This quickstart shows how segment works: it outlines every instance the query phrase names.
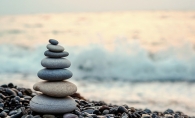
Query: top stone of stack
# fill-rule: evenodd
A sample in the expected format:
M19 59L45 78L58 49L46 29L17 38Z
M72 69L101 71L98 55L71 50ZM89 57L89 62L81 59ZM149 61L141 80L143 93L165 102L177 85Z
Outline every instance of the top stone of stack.
M58 43L58 41L54 39L50 39L49 42L50 43L54 45L57 45Z

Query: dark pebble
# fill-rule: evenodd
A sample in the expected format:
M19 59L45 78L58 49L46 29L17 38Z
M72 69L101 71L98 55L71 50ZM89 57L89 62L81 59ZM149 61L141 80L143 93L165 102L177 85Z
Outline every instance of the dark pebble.
M100 115L102 113L98 110L94 110L93 114Z
M152 118L156 118L159 117L155 114L152 114L151 116Z
M26 115L24 118L33 118L33 116L32 115ZM23 118L23 117L22 118ZM44 117L43 117L44 118Z
M145 109L144 112L148 113L148 114L152 113L150 109Z
M167 109L164 113L165 114L173 114L175 112L171 109Z
M28 94L30 96L32 94L32 90L28 88L27 89L26 88L24 92L26 93L27 96Z
M14 99L19 101L20 103L20 97L19 96L15 96Z
M23 96L22 92L18 92L18 96L20 97L24 97Z
M57 45L58 43L58 41L54 39L50 39L49 42L50 43L53 45Z
M86 112L90 114L92 114L94 111L94 109L87 109L81 112Z
M16 96L17 94L12 90L8 88L4 91L7 93L7 94L11 96L12 94L12 96Z
M13 88L14 88L14 84L13 83L9 83L8 86L8 87Z
M179 118L180 117L177 113L176 115L175 113L174 118Z
M120 113L122 113L126 112L127 114L128 110L123 106L120 106L117 111Z
M109 111L110 114L116 114L117 112L117 108L111 108Z
M1 118L5 118L7 115L8 114L4 111L3 110L0 114L0 116Z
M123 113L121 117L122 118L128 118L128 114L124 113Z
M4 107L4 103L0 103L0 107Z
M7 84L3 84L2 86L1 84L1 87L6 88L9 86Z
M55 118L55 116L53 115L43 115L43 118Z
M24 99L31 100L33 98L30 96L24 96Z
M63 118L78 118L78 116L74 114L68 113L66 114L65 115L64 113Z
M3 107L0 107L0 112L2 112L4 110Z
M36 116L33 117L35 118L41 118L41 116L40 115L36 115Z
M108 111L107 109L103 111L104 116L105 114L109 114L109 109Z
M9 112L9 114L10 116L15 114L19 111L15 110L13 110Z
M110 108L108 106L104 105L101 107L100 107L99 111L102 112L105 110L109 110Z

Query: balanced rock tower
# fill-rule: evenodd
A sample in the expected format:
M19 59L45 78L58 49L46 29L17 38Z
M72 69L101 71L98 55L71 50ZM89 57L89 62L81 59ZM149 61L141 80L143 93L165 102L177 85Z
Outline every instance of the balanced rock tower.
M70 112L76 109L76 104L74 99L68 96L74 94L77 90L77 86L72 83L65 80L72 77L72 72L64 68L68 68L71 64L70 61L65 58L62 58L68 56L69 54L68 52L64 51L64 49L62 46L58 45L58 41L53 39L49 39L50 44L47 45L47 51L45 51L44 55L47 56L46 58L41 61L41 65L46 68L39 71L37 75L40 79L45 80L35 84L33 87L34 90L42 92L43 93L32 98L30 102L30 106L33 111L41 113L59 114L64 113Z

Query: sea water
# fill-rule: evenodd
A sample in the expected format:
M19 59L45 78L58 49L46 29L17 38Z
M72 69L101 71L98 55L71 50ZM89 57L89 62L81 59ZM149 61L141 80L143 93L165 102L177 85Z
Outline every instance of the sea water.
M189 115L195 115L195 82L195 45L194 35L195 31L194 16L195 12L124 12L114 13L75 13L53 14L40 14L12 16L0 16L0 76L1 84L12 82L18 85L31 88L35 82L41 81L36 75L39 70L43 68L40 63L43 58L45 58L44 53L49 38L56 38L60 43L70 54L67 58L71 61L72 65L69 69L73 72L73 77L69 80L75 83L78 87L78 92L86 98L90 100L103 100L107 102L121 105L126 103L130 106L143 109L146 108L153 110L163 111L169 108L181 111Z

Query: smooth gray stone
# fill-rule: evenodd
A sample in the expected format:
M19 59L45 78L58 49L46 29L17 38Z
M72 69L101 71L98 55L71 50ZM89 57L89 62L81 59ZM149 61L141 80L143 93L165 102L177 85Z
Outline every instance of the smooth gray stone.
M30 107L33 111L41 113L45 113L54 114L65 113L70 112L76 109L76 104L74 99L69 96L63 98L59 98L49 97L45 95L41 94L43 95L38 95L32 98L30 102Z
M46 51L45 51L44 55L49 57L52 58L58 58L65 57L69 55L69 53L65 51L63 52L52 52L48 50Z
M55 52L63 52L64 51L64 47L60 46L61 45L56 45L48 44L47 47L48 50Z
M66 69L43 69L41 70L37 73L37 74L39 78L44 80L51 81L60 81L65 80L71 78L73 74L72 73L72 72Z
M74 114L70 113L66 113L68 114L64 114L63 117L64 118L78 118L78 116Z
M54 39L50 39L49 42L50 43L53 45L57 45L58 43L58 41Z
M42 60L41 63L42 66L48 68L52 69L57 68L66 68L70 67L71 63L70 61L65 58L46 58Z
M42 81L40 82L39 82L35 84L34 84L33 88L34 90L42 92L42 94L53 97L65 97L70 95L74 95L72 94L76 93L77 89L77 86L74 84L68 81L57 81L53 82L47 81Z

